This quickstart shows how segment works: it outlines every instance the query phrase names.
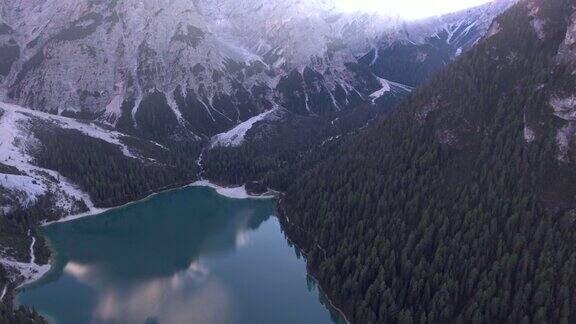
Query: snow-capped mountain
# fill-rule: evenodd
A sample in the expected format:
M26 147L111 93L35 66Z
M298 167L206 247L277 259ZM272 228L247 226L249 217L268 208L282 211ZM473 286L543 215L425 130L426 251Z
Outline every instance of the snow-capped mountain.
M338 13L330 0L307 1L253 0L240 2L224 0L163 0L145 1L43 0L5 1L0 2L0 171L3 175L0 186L7 198L0 206L26 205L50 193L53 206L62 214L79 212L95 205L106 206L128 201L155 189L194 178L196 172L185 161L196 159L202 145L208 150L239 146L245 143L248 132L255 133L260 147L278 145L279 138L304 136L306 127L318 128L304 141L325 143L366 122L364 117L348 122L350 110L362 104L390 105L395 99L404 96L436 70L472 46L487 30L492 19L514 2L503 0L450 15L409 23L393 18L364 13L348 14ZM95 151L114 155L117 162L101 161L95 153L95 171L121 165L124 173L140 168L151 174L164 167L149 188L124 189L120 192L92 192L74 163L87 154L62 147L67 136L74 136ZM187 149L175 146L173 142L195 142L201 139L211 139ZM58 154L69 154L71 163L62 162ZM265 142L272 134L278 138Z
M418 85L431 73L477 41L486 30L492 18L511 4L511 0L503 0L463 12L413 23L372 14L344 14L337 12L331 0L300 1L296 0L252 0L248 1L210 0L97 1L93 0L4 0L0 9L0 98L30 108L56 114L104 122L122 132L155 139L178 135L188 138L211 137L278 106L299 114L319 114L343 109L374 100L374 96L387 94L381 79L402 85L396 89Z
M407 24L399 24L388 32L377 34L373 49L359 60L363 63L370 66L374 74L410 86L417 86L426 80L432 73L472 47L487 31L495 17L516 2L516 0L499 0L481 6L439 17L431 18Z

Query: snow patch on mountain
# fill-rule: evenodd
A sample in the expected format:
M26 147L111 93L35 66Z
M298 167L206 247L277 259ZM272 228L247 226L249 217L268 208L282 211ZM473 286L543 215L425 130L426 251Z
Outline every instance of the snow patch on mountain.
M382 87L382 88L375 92L370 95L370 97L373 103L379 98L389 92L399 93L402 92L410 92L414 89L413 88L396 82L391 81L378 77L376 77L380 83Z
M281 109L278 105L276 107L268 111L251 118L239 124L235 127L227 132L216 135L212 138L210 148L220 147L235 147L239 146L244 142L247 132L257 123L265 120L270 117L280 109Z
M125 96L125 86L123 81L118 81L114 87L114 93L111 100L106 107L102 120L107 123L114 126L122 114L122 109L121 111L122 106Z
M35 179L28 176L18 175L2 174L0 177L0 187L9 188L15 189L26 194L26 198L29 199L40 196L46 192L47 188L41 183L40 183Z
M378 79L382 87L381 89L371 94L370 97L372 100L372 102L381 97L386 93L391 91L390 81L378 77Z

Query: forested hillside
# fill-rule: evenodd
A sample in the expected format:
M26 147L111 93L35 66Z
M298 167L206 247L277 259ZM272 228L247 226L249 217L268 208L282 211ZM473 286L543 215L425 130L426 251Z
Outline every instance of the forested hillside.
M148 161L144 163L140 160L127 157L113 145L87 136L75 130L65 130L53 127L38 120L32 123L32 130L42 145L32 153L38 165L44 168L58 171L64 176L87 190L96 207L111 207L120 205L143 198L155 192L187 184L195 179L198 172L195 158L200 150L202 143L169 143L169 149L159 147L138 139L128 137L123 141L129 141L131 146L145 153L148 157Z
M265 187L284 192L290 184L304 172L312 168L332 154L343 138L359 131L379 115L385 115L394 104L390 103L382 106L366 106L321 117L310 117L291 114L280 121L264 122L254 127L247 135L246 141L240 147L216 147L205 152L203 156L204 176L219 183L234 184L256 181L261 182Z
M335 303L356 323L576 323L576 174L570 100L556 105L557 99L573 96L575 87L572 52L575 29L574 2L569 0L524 0L498 18L484 40L416 92L389 117L370 127L366 133L349 140L326 161L292 185L281 202L282 223L289 236L307 252L310 268Z

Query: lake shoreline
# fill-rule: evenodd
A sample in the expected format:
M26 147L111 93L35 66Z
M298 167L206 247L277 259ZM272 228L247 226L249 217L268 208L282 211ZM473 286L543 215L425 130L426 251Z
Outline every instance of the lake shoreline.
M192 187L204 187L209 188L221 196L230 199L277 199L276 204L278 212L278 217L280 225L286 235L286 239L306 256L306 252L289 236L288 231L284 230L285 223L284 222L285 212L280 212L281 202L278 198L282 193L271 190L260 195L255 195L250 193L246 190L245 185L239 186L230 186L220 185L208 180L198 180L188 184L166 188L150 194L144 198L132 201L122 205L106 208L95 208L88 212L67 216L55 221L45 222L39 226L44 227L49 226L54 224L70 222L84 218L98 216L108 212L121 209L150 200L159 195ZM343 310L337 306L326 292L317 278L314 271L306 261L306 268L307 274L314 282L318 288L319 293L323 295L328 303L330 308L336 312L346 324L352 324ZM49 267L45 272L38 273L36 277L30 278L16 287L15 292L39 281L52 270L51 258L48 263Z
M220 195L229 199L276 199L276 192L269 192L262 195L253 195L246 191L245 185L239 186L222 186L208 180L198 180L193 182L182 185L167 186L140 199L129 202L125 204L106 208L94 208L86 212L67 216L57 220L47 222L45 221L40 224L40 227L46 227L55 224L69 222L89 217L94 217L112 211L121 209L150 200L158 195L184 189L191 187L205 187L210 188ZM21 282L15 282L17 285L15 290L24 288L38 281L51 271L52 267L50 258L47 264L36 265L44 271L36 271L27 274ZM50 266L46 269L43 269L46 265ZM48 247L52 253L54 252Z
M307 267L307 274L315 283L318 288L320 293L325 297L329 304L332 309L337 312L339 316L343 319L346 324L353 324L348 318L345 313L340 307L336 306L332 299L326 292L319 280L315 277L315 273L311 267L309 267L307 262L306 269ZM306 254L302 248L292 240L288 238L289 242L293 244L302 254L306 256Z
M326 322L331 322L338 323L343 322L350 323L345 318L341 310L336 307L324 292L322 288L318 283L313 274L308 273L310 282L315 282L315 286L317 286L319 290L302 290L307 292L305 294L312 294L314 300L320 307L320 314L325 313L321 316L329 316L326 318ZM290 255L290 259L294 258L294 253L292 249L288 249L290 245L285 242L292 242L286 237L282 235L281 227L281 223L277 218L273 221L278 225L275 225L277 234L275 236L278 238L275 240L284 241L281 245L286 247L288 250L286 256ZM178 210L187 210L189 203L186 199L187 193L191 193L193 196L197 191L192 190L192 191L183 190L185 191L174 193L175 196L180 198L173 202L178 206L183 206ZM212 193L208 197L214 197L218 196L226 198L230 198L223 195L219 192L211 185L206 185L203 183L197 183L193 186L197 187L202 186L207 188L197 192L199 193L206 193L199 196L203 197L207 194ZM23 295L19 295L15 298L15 302L21 305L34 305L32 304L26 304L26 300L30 301L29 296L34 296L31 292L39 288L30 288L31 290L25 287L23 290L24 291ZM60 263L58 256L54 254L51 259L50 265L52 270L60 267L59 263ZM275 209L277 210L275 206L276 201L270 201L270 203L266 203L266 207L270 204L268 208L272 208L265 215L273 215L272 213L276 214ZM72 245L69 246L75 246L78 241L79 235L76 239L74 236L64 235L64 237L68 237L68 243ZM42 235L46 236L50 236L53 230L58 232L61 227L52 227L50 231L42 232ZM155 218L151 217L157 214L154 212L148 212L148 222L143 222L146 224L153 224L152 220ZM159 207L163 210L171 209L170 204L166 205L166 203L159 205L151 201L151 204L161 206ZM295 276L296 280L292 286L296 283L300 283L295 286L300 286L302 278L297 274L302 272L297 272ZM171 195L167 195L160 198L163 201L168 202L172 202ZM304 270L306 263L302 262L307 260L300 260L300 271ZM260 206L258 202L247 202L246 203L238 202L235 204L241 204L242 207L245 204L257 204ZM114 217L111 213L106 215L101 215L104 223L109 216ZM272 276L268 279L274 281L281 280L281 278L273 278L277 276ZM120 215L128 215L129 211L120 211ZM50 245L48 240L48 245L51 251L56 252L54 248ZM230 219L228 214L226 211L223 219ZM320 300L323 307L317 302L319 301L318 296L321 296ZM68 228L72 228L77 227L74 225L68 225ZM143 207L142 211L146 210L150 210L146 207ZM65 313L59 313L63 316L69 316ZM210 206L211 210L216 206ZM157 225L151 225L153 229ZM44 278L52 277L49 275ZM189 186L183 186L184 189ZM187 219L181 217L178 219ZM305 312L304 315L299 315L306 317ZM332 313L332 315L329 314L328 311ZM176 204L177 200L180 203ZM99 221L93 220L97 223ZM149 199L152 197L146 197ZM233 204L235 203L229 200ZM92 223L92 220L88 223ZM247 228L251 228L249 225ZM179 228L184 228L182 227L176 227ZM83 239L79 241L80 243ZM157 195L161 193L157 193ZM130 217L127 219L131 219Z
M276 199L276 193L270 191L261 195L257 195L251 194L245 189L245 185L239 186L227 186L219 185L209 180L199 180L183 185L167 186L142 198L117 206L102 208L94 208L86 212L67 216L57 220L41 223L40 226L45 227L54 224L68 222L88 217L96 216L107 212L124 208L143 202L153 198L158 195L191 187L207 187L212 189L222 196L231 199Z
M353 324L348 318L343 310L335 304L329 294L323 289L321 284L319 280L315 277L315 271L309 265L307 261L306 266L307 274L316 284L321 294L324 295L330 306L334 310L340 315L346 324ZM305 256L308 254L305 251L295 240L290 237L290 232L286 229L286 225L290 224L289 220L283 207L280 200L277 201L278 218L282 229L288 241L292 244Z
M189 185L195 187L206 187L211 188L221 195L227 198L234 199L272 199L276 198L277 194L276 192L269 190L262 194L257 195L251 193L246 190L246 185L236 187L232 186L223 186L213 182L209 180L199 180Z

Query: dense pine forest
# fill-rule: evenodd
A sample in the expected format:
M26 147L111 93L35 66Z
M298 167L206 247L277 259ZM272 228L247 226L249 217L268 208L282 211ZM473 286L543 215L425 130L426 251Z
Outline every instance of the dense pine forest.
M123 154L118 147L105 142L91 138L75 130L66 130L47 126L40 122L34 122L33 131L42 144L36 151L32 152L38 164L42 167L58 171L64 176L87 190L90 196L97 207L112 207L143 198L153 193L166 188L187 184L196 178L198 170L195 158L200 152L202 143L188 142L170 143L170 149L161 149L145 141L127 137L124 141L130 141L131 147L140 147L149 161L144 164Z
M356 323L575 323L576 317L576 178L572 157L567 161L558 160L557 129L563 124L552 112L548 101L551 94L575 89L574 79L565 66L557 63L555 56L566 34L568 18L573 11L572 1L560 0L521 2L497 19L497 33L487 38L419 90L390 116L364 134L349 140L326 161L292 185L281 202L282 222L289 236L308 253L309 267L332 298ZM532 26L529 5L539 6L538 15L547 20L542 40ZM528 124L535 129L534 137L524 137Z
M304 172L314 167L328 156L333 154L343 138L358 132L365 127L378 116L386 115L395 102L399 101L401 96L393 101L383 102L376 107L368 105L320 116L304 116L285 112L284 119L280 122L257 125L246 134L247 140L239 147L215 147L205 152L203 164L205 173L202 175L221 184L236 184L257 181L262 183L265 187L280 191L284 191Z

